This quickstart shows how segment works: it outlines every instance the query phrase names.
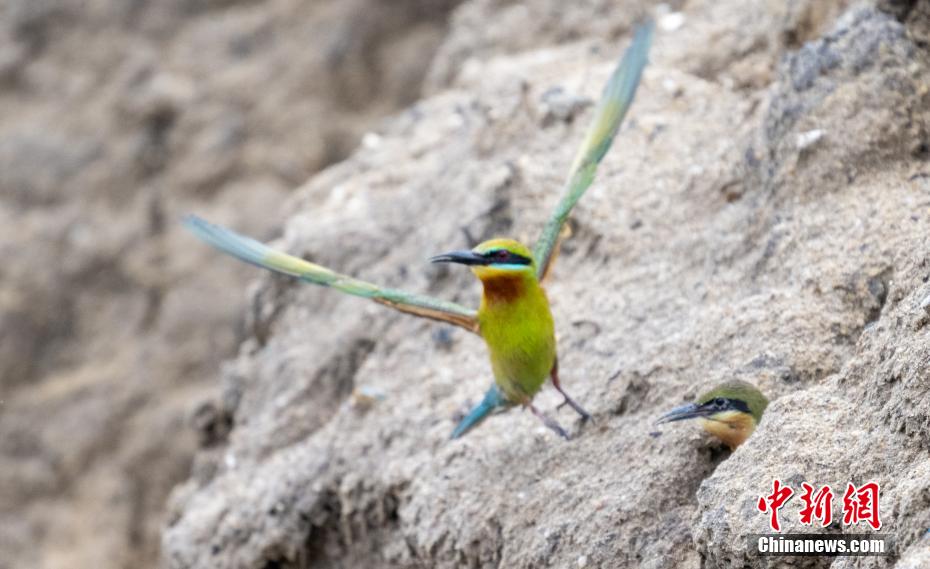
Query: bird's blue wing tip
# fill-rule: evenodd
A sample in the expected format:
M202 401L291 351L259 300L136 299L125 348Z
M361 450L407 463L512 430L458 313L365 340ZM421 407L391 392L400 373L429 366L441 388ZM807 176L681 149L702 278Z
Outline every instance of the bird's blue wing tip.
M648 57L654 35L655 25L654 21L650 19L641 24L635 29L633 38L630 49L634 58L642 65Z
M650 18L637 25L634 31L633 43L636 45L647 46L651 42L655 29L655 22Z
M181 224L190 230L198 234L210 231L215 226L204 219L194 214L184 214L181 219Z
M182 217L182 224L200 238L205 240L221 248L220 244L229 243L253 243L252 239L241 235L223 226L212 223L194 214L188 214ZM256 246L262 244L255 242Z
M641 76L647 63L655 26L653 20L648 20L636 27L633 39L629 47L624 52L611 78L605 87L605 100L609 100L621 105L624 109L631 104L636 91L640 82Z
M629 47L624 53L621 58L621 65L618 67L631 67L637 71L632 74L638 78L639 73L646 64L654 35L655 25L654 21L650 19L639 25L634 29L633 38Z
M655 28L655 22L652 18L648 18L636 26L635 36L641 37L647 34L652 34Z
M225 227L211 223L193 214L188 214L182 217L182 224L201 240L215 248L248 263L264 268L271 268L264 263L264 258L269 250L264 244L239 234Z

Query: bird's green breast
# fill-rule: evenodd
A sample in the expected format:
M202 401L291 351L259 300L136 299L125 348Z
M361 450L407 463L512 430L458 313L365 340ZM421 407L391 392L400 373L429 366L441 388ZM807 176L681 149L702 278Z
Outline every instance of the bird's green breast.
M483 278L484 292L478 314L481 333L487 344L495 381L510 401L514 403L528 402L539 390L546 380L555 362L556 350L553 319L545 293L532 274L506 275Z

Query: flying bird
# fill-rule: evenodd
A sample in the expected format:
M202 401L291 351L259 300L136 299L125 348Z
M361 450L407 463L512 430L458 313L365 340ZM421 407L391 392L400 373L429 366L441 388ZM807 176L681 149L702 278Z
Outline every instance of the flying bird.
M199 238L218 249L248 263L348 294L367 298L405 313L458 326L481 336L488 348L494 380L481 402L471 410L453 431L452 438L458 438L492 413L519 405L530 410L549 428L564 438L570 438L566 430L532 404L533 399L548 378L565 399L560 406L567 404L586 420L592 416L568 395L559 381L554 324L547 297L541 284L548 274L558 250L565 222L573 207L592 183L599 163L607 152L633 99L646 63L653 32L653 24L648 23L638 29L630 46L610 78L595 111L593 121L571 167L563 196L544 228L534 250L512 239L492 239L465 251L456 251L432 257L433 263L455 263L468 266L484 287L479 309L474 310L455 303L368 283L271 248L259 242L192 215L185 217L184 224Z
M659 418L658 424L698 418L705 431L719 439L733 449L742 444L754 431L760 421L769 401L759 390L749 383L739 380L732 380L723 383L699 396L695 402L676 408Z

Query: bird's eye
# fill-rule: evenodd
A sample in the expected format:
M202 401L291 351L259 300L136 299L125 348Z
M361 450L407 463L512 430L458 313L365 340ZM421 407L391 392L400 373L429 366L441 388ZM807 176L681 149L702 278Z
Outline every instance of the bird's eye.
M509 256L509 252L505 250L497 250L499 251L495 251L493 255L496 260L506 260Z
M717 397L719 398L715 398L713 402L716 407L721 408L722 408L726 406L726 400L723 398Z

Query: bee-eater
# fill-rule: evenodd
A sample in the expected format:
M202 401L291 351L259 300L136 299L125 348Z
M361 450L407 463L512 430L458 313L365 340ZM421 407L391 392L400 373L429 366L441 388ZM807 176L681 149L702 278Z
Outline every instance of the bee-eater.
M769 401L755 386L744 381L732 380L723 383L704 393L695 402L674 409L662 416L657 423L664 423L697 418L705 431L719 439L733 449L742 444L753 432L760 421Z
M545 226L534 251L511 239L491 239L468 251L459 251L433 257L432 262L450 262L468 265L483 284L483 295L477 311L449 302L379 286L337 273L327 268L272 249L263 244L193 216L185 218L186 226L207 243L246 262L346 293L370 299L403 312L460 326L484 338L489 352L494 381L480 404L473 408L454 430L452 438L459 437L494 411L520 405L531 410L548 427L566 439L569 435L560 425L533 406L532 401L548 377L564 398L563 404L568 404L586 420L591 416L563 390L559 382L554 325L547 298L541 284L549 272L557 251L564 224L571 210L592 182L598 165L608 150L633 99L645 64L652 36L652 23L638 29L632 43L606 85L591 125L570 170L565 193Z
M546 380L551 377L553 384L564 396L564 400L586 420L591 415L566 394L559 384L554 324L547 298L537 276L537 267L530 249L518 242L508 239L493 239L480 244L470 251L457 251L433 257L431 262L448 262L468 265L483 284L483 293L477 316L480 331L487 344L495 383L487 393L483 401L466 416L451 435L456 439L496 409L519 403L528 408L548 426L563 437L569 437L562 427L539 411L531 402Z

